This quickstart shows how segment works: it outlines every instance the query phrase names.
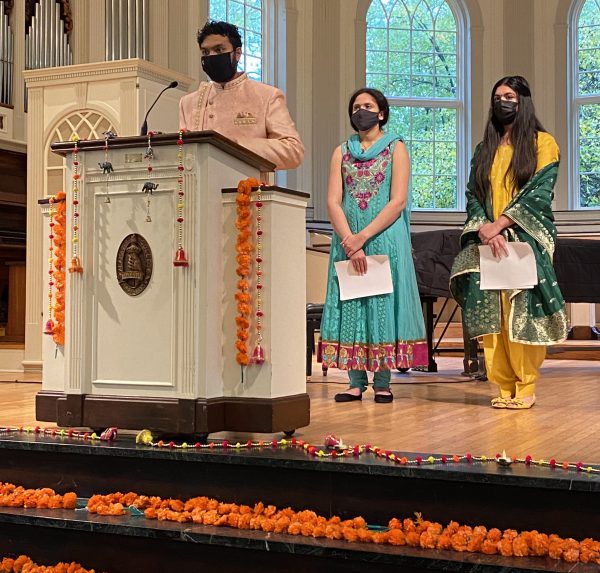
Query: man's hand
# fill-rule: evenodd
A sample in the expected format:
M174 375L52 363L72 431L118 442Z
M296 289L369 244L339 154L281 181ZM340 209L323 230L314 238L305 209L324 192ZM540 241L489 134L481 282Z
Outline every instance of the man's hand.
M367 263L366 256L364 250L360 249L354 253L350 258L350 259L355 270L359 275L363 275L367 273Z

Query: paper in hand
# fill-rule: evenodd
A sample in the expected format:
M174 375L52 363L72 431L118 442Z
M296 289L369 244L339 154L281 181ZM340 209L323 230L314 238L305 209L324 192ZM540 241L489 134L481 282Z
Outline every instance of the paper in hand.
M334 263L338 278L340 293L340 301L348 300L370 296L393 293L393 288L389 258L385 255L374 255L366 257L367 263L367 273L363 275L359 275L355 270L350 260L341 261Z
M506 290L515 289L520 290L529 289L538 284L537 270L535 256L530 245L524 242L507 242L506 245L509 255L496 258L488 245L479 246L480 260L480 290Z

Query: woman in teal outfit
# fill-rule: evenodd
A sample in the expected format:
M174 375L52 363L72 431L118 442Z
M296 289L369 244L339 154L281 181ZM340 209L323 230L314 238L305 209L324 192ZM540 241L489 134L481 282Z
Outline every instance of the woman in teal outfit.
M399 137L382 130L389 118L389 105L384 95L376 89L364 88L353 93L349 103L349 114L352 127L358 132L334 151L331 162L328 190L328 211L334 231L330 255L327 294L321 327L323 364L349 371L350 388L334 397L337 402L359 401L367 387L367 371L374 372L373 384L376 402L389 403L394 399L390 389L391 369L427 364L427 351L423 318L412 257L410 237L410 197L409 186L410 162L406 148ZM338 280L333 263L350 259L358 274L368 273L367 255L388 255L392 273L393 293L350 300L340 301Z

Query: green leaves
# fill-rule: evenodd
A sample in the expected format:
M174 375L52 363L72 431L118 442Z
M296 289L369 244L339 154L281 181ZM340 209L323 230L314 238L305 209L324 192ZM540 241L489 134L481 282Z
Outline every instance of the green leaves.
M389 130L402 135L409 150L412 163L411 184L415 208L427 209L457 209L457 108L435 107L430 100L442 99L456 101L458 97L457 70L458 35L455 17L446 0L373 0L367 14L366 55L366 85L380 89L386 96L413 100L413 105L403 106L401 102L392 102ZM421 106L413 107L417 97L429 100Z

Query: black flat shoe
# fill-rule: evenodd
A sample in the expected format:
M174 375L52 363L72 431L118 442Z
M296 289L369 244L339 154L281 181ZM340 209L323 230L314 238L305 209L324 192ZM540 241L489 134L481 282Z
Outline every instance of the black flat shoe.
M341 393L337 393L334 397L335 402L341 402L339 403L345 402L358 401L362 400L362 393L358 395L355 395L345 392Z
M387 393L376 392L375 394L374 401L377 403L391 403L393 400L393 395L391 392Z

